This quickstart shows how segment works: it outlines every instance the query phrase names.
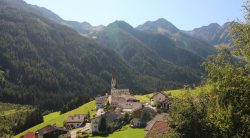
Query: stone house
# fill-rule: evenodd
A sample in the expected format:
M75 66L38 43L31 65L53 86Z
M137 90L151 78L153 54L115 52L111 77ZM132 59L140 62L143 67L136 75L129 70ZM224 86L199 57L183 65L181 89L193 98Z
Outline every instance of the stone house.
M166 94L163 92L156 92L150 99L150 104L153 106L157 106L157 104L160 104L161 106L161 108L168 109L169 109L170 103L170 96Z

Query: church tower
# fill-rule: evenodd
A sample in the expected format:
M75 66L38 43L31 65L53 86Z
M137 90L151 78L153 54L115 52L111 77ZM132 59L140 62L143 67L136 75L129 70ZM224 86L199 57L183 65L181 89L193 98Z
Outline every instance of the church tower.
M112 76L111 85L111 89L115 89L117 85L116 77L114 69L112 71Z

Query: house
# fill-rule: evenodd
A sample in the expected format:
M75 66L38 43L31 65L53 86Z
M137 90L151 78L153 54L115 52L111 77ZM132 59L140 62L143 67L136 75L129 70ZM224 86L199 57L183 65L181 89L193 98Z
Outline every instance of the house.
M132 96L130 95L126 95L120 94L122 95L113 95L109 96L109 103L113 106L119 107L121 104L132 103L137 103L135 102L139 103L139 100L138 100Z
M150 104L153 106L157 106L157 104L160 104L161 108L165 109L169 109L170 103L170 95L168 95L163 92L156 92L150 99Z
M31 132L27 132L26 134L21 137L22 138L36 138L36 137L35 133Z
M104 115L96 117L91 120L91 131L92 135L94 133L99 133L99 125L102 117L104 117L106 120L107 126L109 130L110 131L112 132L113 131L120 127L121 127L122 123L122 121L123 115L121 113L113 112L108 112L104 114Z
M108 100L108 95L103 96L97 97L95 98L96 102L96 110L101 109L99 108L104 108Z
M137 99L130 95L126 95L120 94L122 95L110 95L109 97L109 101L110 105L114 107L119 108L124 112L128 112L131 113L136 110L141 109L143 106Z
M60 135L67 134L67 130L63 128L59 128L51 125L49 125L45 127L38 130L37 130L36 134L38 135L38 138L56 138L60 136Z
M131 115L132 118L140 118L142 113L142 112L146 112L150 113L151 116L156 117L154 116L158 113L153 109L148 107L144 107L138 110L135 110Z
M125 102L127 103L123 103L119 104L119 106L122 110L123 112L132 113L135 111L143 108L143 105L139 102Z
M165 117L168 115L165 113L160 113L162 114L157 114L152 120L148 122L146 127L145 128L146 131L149 131L152 127L156 121L165 121Z
M134 111L131 115L131 116L133 119L131 121L131 127L145 127L148 121L150 121L157 113L156 111L148 107L142 107L144 108Z
M84 125L84 123L86 123L89 119L88 115L78 114L79 115L70 116L67 118L66 123L66 128L68 129L72 129L80 127Z
M108 112L103 116L106 118L107 124L108 127L111 132L112 132L117 129L121 127L122 126L122 122L123 116L121 113L117 112Z
M156 121L146 135L145 138L151 138L160 137L164 137L164 135L165 135L169 132L170 128L167 123L168 122L162 121Z
M126 99L121 96L110 95L108 100L111 106L117 107L120 105L118 104L125 103L126 103Z

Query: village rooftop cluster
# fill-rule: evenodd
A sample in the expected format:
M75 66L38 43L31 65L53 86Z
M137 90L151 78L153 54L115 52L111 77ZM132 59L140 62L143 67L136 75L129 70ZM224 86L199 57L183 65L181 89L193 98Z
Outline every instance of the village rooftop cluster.
M165 118L168 110L171 104L171 96L163 92L155 92L147 103L142 103L131 94L129 88L121 88L117 87L117 82L115 73L113 70L112 74L111 87L110 93L103 96L99 96L95 98L96 102L96 108L95 106L96 114L91 117L90 114L77 114L69 117L65 121L64 127L60 128L56 127L56 125L50 125L40 129L35 132L37 133L29 132L22 136L22 138L49 138L62 137L75 138L80 135L83 136L106 136L111 133L121 128L126 125L133 128L145 128L145 131L147 131L145 138L150 138L155 135L159 136L163 135L169 131L169 127L166 122Z

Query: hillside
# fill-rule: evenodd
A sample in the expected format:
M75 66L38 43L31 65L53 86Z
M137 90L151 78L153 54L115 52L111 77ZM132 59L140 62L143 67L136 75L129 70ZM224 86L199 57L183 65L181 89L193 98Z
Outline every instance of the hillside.
M119 84L123 84L135 91L146 92L158 89L182 87L183 83L195 83L199 82L202 71L199 66L202 61L201 57L192 53L177 47L173 41L164 36L144 33L133 28L127 24L123 25L118 22L111 24L103 30L102 26L94 28L100 31L99 36L99 45L95 40L84 37L63 23L61 18L47 9L28 4L21 0L2 0L0 3L0 44L0 65L1 73L4 78L2 81L0 89L0 100L4 102L37 105L43 110L61 110L65 111L75 108L81 104L88 101L96 95L105 93L109 88L112 68L115 68L119 80ZM86 22L81 24L90 27ZM71 26L75 23L71 21ZM108 41L101 41L106 39Z
M64 122L68 116L70 116L76 114L87 114L89 111L91 116L95 113L95 101L91 101L91 102L85 104L75 109L70 111L63 114L60 114L60 112L57 112L51 113L43 117L44 118L44 122L37 125L28 129L21 133L15 136L15 138L18 138L27 132L35 132L35 131L44 127L48 125L56 124L58 127L62 127Z
M124 21L117 21L108 25L104 30L97 33L97 40L102 44L108 47L112 48L122 55L122 56L128 63L130 65L140 72L140 76L151 76L160 82L163 82L163 86L170 88L174 85L179 85L187 81L190 83L198 82L201 71L200 65L202 62L202 58L194 54L193 53L177 47L169 38L161 35L146 33L135 29ZM157 81L152 80L156 83Z
M61 109L64 104L74 102L74 107L89 100L89 98L93 97L98 94L103 93L109 88L109 84L112 68L115 68L119 77L119 82L125 84L135 90L143 90L143 87L141 87L134 71L119 55L111 49L101 46L92 40L81 36L75 31L65 26L54 23L42 17L18 8L12 8L14 7L0 0L0 44L0 67L5 81L0 88L0 101L6 102L26 104L38 105L43 109L50 110L57 109ZM77 95L79 99L74 100ZM89 94L94 92L94 96Z

